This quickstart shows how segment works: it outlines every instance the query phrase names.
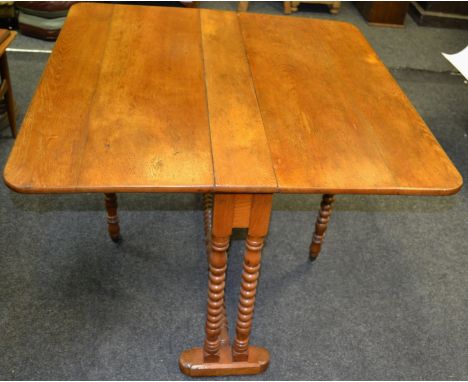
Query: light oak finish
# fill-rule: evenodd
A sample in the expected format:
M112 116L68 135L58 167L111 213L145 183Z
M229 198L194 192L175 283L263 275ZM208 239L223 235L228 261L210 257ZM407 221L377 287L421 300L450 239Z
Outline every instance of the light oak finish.
M5 100L7 115L10 126L12 136L15 138L17 134L16 129L16 108L14 98L8 63L7 53L6 50L18 34L14 31L0 29L1 36L0 51L0 73L1 77L0 92L0 97Z
M205 10L95 4L78 4L72 8L27 114L18 140L13 149L4 174L6 183L18 192L209 192L271 192L447 195L457 192L463 183L461 177L423 121L360 32L351 23Z
M214 169L215 187L218 192L250 192L257 189L263 192L275 192L277 185L269 149L260 111L257 104L255 91L236 13L201 11L201 22L208 107L210 115L210 126ZM251 169L254 162L255 168Z
M445 195L455 193L462 185L461 177L418 114L362 35L354 26L341 22L193 9L81 3L72 7L28 111L4 172L5 183L15 191L29 193L58 193L97 192L107 194L110 237L118 235L117 209L115 192L204 192L204 219L209 268L207 319L204 346L182 353L179 363L183 373L200 376L259 373L267 367L269 358L267 350L249 345L263 243L267 234L273 192L336 194L340 193ZM248 228L235 335L229 342L224 294L229 241L233 228ZM316 243L323 237L327 207L323 205Z
M339 22L242 13L238 15L249 61L277 178L279 191L284 192L333 194L344 193L442 195L458 192L462 184L462 178L421 118L358 29L351 24Z
M18 142L15 146L5 172L5 179L12 188L22 192L104 192L205 191L213 188L212 162L203 70L199 10L98 4L77 4L71 8L23 124Z

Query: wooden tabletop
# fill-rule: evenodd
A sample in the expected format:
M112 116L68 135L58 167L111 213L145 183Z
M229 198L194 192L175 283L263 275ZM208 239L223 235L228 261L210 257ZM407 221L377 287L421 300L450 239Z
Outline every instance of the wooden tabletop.
M349 23L291 17L191 9L103 4L77 4L72 8L42 77L4 172L5 183L16 191L34 193L73 192L260 192L410 194L442 195L456 193L462 185L462 178L419 115L358 29Z

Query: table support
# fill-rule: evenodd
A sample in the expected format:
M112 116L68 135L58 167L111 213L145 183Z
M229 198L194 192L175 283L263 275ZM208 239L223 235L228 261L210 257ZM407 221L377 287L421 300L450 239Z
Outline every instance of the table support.
M204 222L204 227L205 239L207 258L208 264L210 259L211 247L212 220L213 212L213 193L204 193L203 196ZM228 325L225 303L223 298L223 313L222 321L220 337L220 341L221 345L229 344Z
M209 256L211 249L211 243L210 245L211 239L212 222L213 200L213 193L204 193L203 196L204 221L205 242L207 255L207 259L209 260Z
M112 241L117 242L120 240L120 229L118 216L117 211L118 204L117 203L117 197L115 193L105 193L105 206L107 211L107 215L108 229L109 235Z
M205 330L206 335L203 348L196 348L185 351L180 356L179 365L182 372L191 376L210 376L256 374L262 372L267 368L269 361L269 354L266 349L249 345L249 338L252 326L256 290L259 274L261 255L264 239L268 231L271 210L272 194L215 194L214 197L209 260L209 275L207 316ZM224 295L225 279L227 264L227 251L233 228L248 228L248 234L246 244L236 327L236 334L232 347L229 342ZM209 228L209 224L205 219L205 227Z
M334 201L334 195L328 194L323 194L322 201L320 207L319 213L316 222L315 229L310 247L309 260L313 261L317 258L320 252L323 243L324 237L332 211L332 205Z

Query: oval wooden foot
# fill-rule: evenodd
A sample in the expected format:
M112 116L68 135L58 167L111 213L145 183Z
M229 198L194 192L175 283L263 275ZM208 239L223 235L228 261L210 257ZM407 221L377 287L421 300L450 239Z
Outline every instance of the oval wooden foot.
M269 362L269 352L264 348L253 346L249 346L249 355L247 360L242 362L235 362L232 360L231 349L229 345L221 346L219 353L219 362L204 362L203 348L196 348L184 351L179 358L179 366L181 371L188 376L197 377L238 375L250 375L262 373L267 369Z

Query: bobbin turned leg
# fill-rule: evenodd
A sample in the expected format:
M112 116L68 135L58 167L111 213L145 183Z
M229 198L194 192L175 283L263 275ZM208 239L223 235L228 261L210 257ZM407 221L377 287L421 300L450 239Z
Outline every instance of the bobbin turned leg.
M213 200L213 193L204 193L203 196L204 223L205 241L206 249L208 258L209 260L209 256L211 249L211 243L210 245L211 239L212 222Z
M322 201L320 207L319 214L316 221L315 230L310 247L310 252L309 257L311 261L315 260L318 256L320 252L324 237L332 211L332 205L334 201L334 196L330 194L323 194Z
M213 202L213 193L204 193L203 196L204 222L205 241L208 263L210 258L211 248L211 234L212 230ZM220 337L221 345L229 343L228 326L227 318L226 313L225 303L223 301L223 317L221 330Z
M248 246L255 246L253 257L259 260L259 251L256 244L260 237L262 242L267 230L271 207L272 195L230 194L215 194L214 199L211 240L208 302L205 343L203 348L196 348L185 351L180 355L179 366L182 372L191 376L211 376L256 374L265 370L269 362L269 355L266 349L253 346L248 347L248 338L252 321L250 316L248 332L238 332L236 350L241 350L241 359L234 359L232 349L228 339L226 312L224 302L224 290L227 255L226 251L229 244L229 239L233 228L244 228L253 227L249 232L251 239ZM252 285L242 285L247 290L252 290ZM250 265L249 261L250 255L246 255L246 264ZM238 327L242 327L243 323L238 323ZM253 304L249 309L253 311ZM246 344L247 348L241 347Z
M108 228L109 235L112 241L117 242L120 240L120 230L119 221L117 213L117 197L115 193L105 193L105 204L107 212L107 216Z
M237 362L249 360L249 340L252 324L256 292L259 274L261 258L261 251L264 243L264 239L268 232L272 199L271 195L260 195L253 195L253 201L244 257L237 321L236 322L236 336L233 344L232 351L233 360Z
M209 260L209 275L207 316L205 330L206 335L204 344L203 353L204 362L218 362L220 357L219 351L222 344L220 343L228 341L227 337L227 333L222 333L227 327L224 300L224 294L226 270L227 266L227 250L229 246L230 238L232 231L232 218L234 209L232 197L224 195L220 195L216 197L216 210L213 211L213 219L211 223L205 221L205 225L211 232Z

